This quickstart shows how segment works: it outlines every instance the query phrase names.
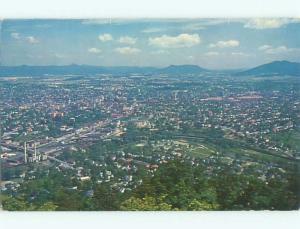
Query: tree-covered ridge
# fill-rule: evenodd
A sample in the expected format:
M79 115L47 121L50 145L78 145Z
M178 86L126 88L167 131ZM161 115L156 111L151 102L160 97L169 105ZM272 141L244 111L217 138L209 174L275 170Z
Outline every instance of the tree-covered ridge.
M199 210L289 210L298 209L299 205L299 181L295 174L287 174L287 181L281 181L271 176L266 180L262 180L253 175L234 174L229 168L224 167L212 176L208 176L205 167L201 165L193 166L181 160L175 160L161 166L153 175L145 175L142 184L135 189L131 191L123 193L117 192L114 188L107 184L99 184L94 187L94 195L90 196L87 193L89 183L69 179L65 176L59 176L59 173L53 172L46 178L41 178L37 181L28 181L23 186L22 195L3 198L3 208L10 211L23 210L37 210L41 211L48 210L69 210L73 211L84 210L104 210L108 211L115 210L142 211ZM74 190L64 188L70 185L74 185Z
M263 181L254 176L248 175L239 175L233 174L225 168L220 171L212 177L205 176L205 168L201 166L196 167L192 167L180 161L173 161L159 169L155 176L147 180L134 192L133 196L137 198L153 197L158 201L164 196L164 203L170 205L172 209L187 210L276 210L282 210L297 209L299 202L297 195L297 181L289 180L288 184L272 178L267 181Z

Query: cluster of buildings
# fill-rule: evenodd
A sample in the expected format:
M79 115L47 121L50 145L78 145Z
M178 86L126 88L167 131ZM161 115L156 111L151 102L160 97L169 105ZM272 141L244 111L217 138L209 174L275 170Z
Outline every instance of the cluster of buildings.
M141 170L153 175L161 164L177 158L188 161L194 166L204 163L212 175L220 162L230 165L238 174L253 168L259 169L261 178L270 168L277 168L275 164L260 161L263 167L258 166L256 161L245 153L239 159L231 152L221 152L205 146L205 133L210 134L209 138L220 138L246 142L255 147L289 158L297 157L300 153L281 142L276 142L271 135L294 130L299 127L300 102L298 94L294 90L292 85L288 85L291 90L264 90L237 79L205 77L192 77L184 79L157 75L149 76L131 77L102 75L85 77L74 80L66 76L48 78L43 76L39 81L30 78L22 82L5 80L1 80L0 97L5 99L0 100L1 156L4 169L16 166L23 166L27 164L45 164L46 169L51 164L62 173L67 170L78 180L83 182L110 183L121 192L134 188L141 183ZM104 151L91 152L92 146L96 144L107 146ZM174 139L183 139L194 143L180 143ZM66 152L72 152L71 159L66 157ZM118 149L109 149L114 143ZM221 131L223 136L216 135ZM194 146L201 142L202 146ZM252 162L246 165L244 161Z

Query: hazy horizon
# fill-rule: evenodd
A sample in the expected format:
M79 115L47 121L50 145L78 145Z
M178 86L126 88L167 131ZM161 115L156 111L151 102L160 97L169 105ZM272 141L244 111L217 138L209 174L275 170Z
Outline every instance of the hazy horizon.
M163 66L148 66L128 65L100 65L80 64L73 63L69 64L63 65L56 64L58 65L50 65L52 64L46 65L29 65L25 64L19 65L0 65L0 67L20 67L24 66L31 67L53 67L51 66L57 67L76 66L88 66L93 67L112 68L123 68L121 67L127 68L125 67L132 68L154 68L159 69L166 68L172 66L197 66L204 69L214 71L230 71L245 70L255 68L262 65L268 64L274 62L278 62L285 61L287 60L273 60L275 61L264 63L257 65L248 67L240 68L222 68L224 69L217 68L211 69L213 68L209 68L195 64L183 64L185 63L179 64L171 64ZM300 62L294 61L290 61L288 62L295 63L300 63Z

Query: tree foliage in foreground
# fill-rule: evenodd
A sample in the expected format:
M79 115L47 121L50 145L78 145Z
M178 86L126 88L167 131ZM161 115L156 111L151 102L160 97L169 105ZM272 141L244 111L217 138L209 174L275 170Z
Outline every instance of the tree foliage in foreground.
M4 209L12 211L44 211L48 210L53 211L73 211L90 210L95 211L102 210L111 211L116 210L139 211L159 211L182 210L194 211L203 210L289 210L298 209L299 205L299 182L296 170L288 171L282 179L270 175L266 180L262 180L255 176L234 173L231 168L224 167L216 172L208 173L206 168L201 166L192 166L188 163L177 160L161 165L153 176L145 175L142 184L130 192L121 193L108 183L98 184L94 186L74 180L68 180L66 176L62 176L57 172L51 172L49 176L25 182L17 196L9 196L3 199L2 204ZM90 197L85 194L92 187L95 194ZM73 191L65 187L75 186L79 188Z
M225 168L210 176L206 175L204 167L199 166L195 168L184 162L174 161L160 167L155 176L144 180L143 184L133 191L132 196L138 199L132 199L139 203L144 204L152 197L154 202L158 204L166 204L171 208L167 210L287 210L298 209L299 200L297 196L297 192L295 188L297 181L293 178L296 174L292 174L287 181L276 178L271 178L266 181L261 180L256 177L251 175L235 174L229 169ZM127 209L123 202L122 210L133 210L130 204ZM165 198L161 199L162 195ZM143 211L143 208L138 209Z

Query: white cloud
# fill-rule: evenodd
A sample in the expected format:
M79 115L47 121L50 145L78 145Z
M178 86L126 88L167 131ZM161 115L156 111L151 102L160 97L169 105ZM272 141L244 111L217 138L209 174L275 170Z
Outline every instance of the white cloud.
M284 45L276 47L274 47L270 45L264 45L257 48L261 51L262 51L267 54L279 54L292 53L299 52L300 50L299 48L288 48L288 47Z
M239 21L239 19L234 19L222 18L216 19L218 18L213 18L209 19L202 19L200 23L204 26L213 26L222 24L226 24L227 23Z
M31 44L39 43L39 40L33 36L27 36L26 38L27 42L29 42Z
M228 57L229 55L237 57L248 57L252 56L252 54L241 52L232 52L228 53L211 51L212 52L208 52L204 53L204 55L210 57L217 56Z
M137 22L141 23L142 22L146 23L157 22L161 22L161 19L143 19L125 18L127 19L121 18L105 18L101 19L85 19L81 21L81 24L86 25L103 25L107 24L116 25L120 25L129 24L133 22ZM166 20L165 18L164 20ZM169 19L168 21L170 21ZM173 21L172 19L171 21Z
M185 33L177 36L173 36L163 35L159 37L149 38L149 43L150 45L162 48L176 48L187 47L191 47L200 43L201 41L200 36L197 34L185 34Z
M164 28L154 27L150 27L152 28L147 28L141 31L143 33L154 33L161 32L165 30Z
M97 48L92 47L94 48L90 48L89 47L88 52L95 54L96 54L103 52L99 49Z
M138 54L141 50L137 48L127 47L118 47L120 48L116 48L115 51L121 54L125 55Z
M123 36L119 38L119 43L127 44L132 45L136 43L137 39L138 38L134 38L129 36Z
M86 25L97 25L110 24L112 20L110 19L85 19L87 20L83 20L82 19L81 24Z
M241 52L232 52L231 55L234 56L247 57L251 56L252 55L247 53Z
M196 31L205 29L205 26L202 25L202 23L184 23L180 22L182 23L177 23L174 25L164 25L161 27L153 27L147 28L141 31L143 33L157 33L165 31L171 31L169 30L176 31Z
M113 38L111 34L105 33L106 34L102 34L98 36L99 40L103 42L105 42L113 40Z
M272 29L279 28L287 24L292 23L300 23L300 21L299 19L281 18L258 18L256 19L250 19L244 26L245 28L258 29Z
M207 52L203 55L208 56L218 56L219 54L219 52Z
M190 23L192 24L188 24L182 27L183 30L187 30L194 31L201 30L205 29L205 28L202 23Z
M274 47L272 47L268 49L265 50L265 53L270 54L278 54L288 52L293 50L291 49L290 49L285 46L280 46L276 47L272 48Z
M35 44L40 42L39 41L36 37L32 36L30 36L24 37L20 35L20 34L16 32L13 32L9 35L14 39L18 40L22 39L22 41L26 41L31 44Z
M272 46L270 45L263 45L259 47L258 46L258 50L262 51L272 48Z
M141 31L143 33L157 33L165 31L180 31L184 32L191 31L196 31L205 29L210 26L212 26L233 22L240 22L240 19L218 19L214 18L212 19L203 19L199 20L199 19L194 20L192 19L159 19L147 21L148 22L155 22L153 21L159 22L164 22L161 26L160 28L159 26L153 27L148 27Z
M210 44L209 47L212 48L219 47L217 48L221 48L236 47L240 45L238 44L240 44L238 40L228 40L226 41L218 41L218 42L214 44Z
M20 38L20 34L18 33L14 32L10 34L12 38L13 38L17 40L21 39Z

